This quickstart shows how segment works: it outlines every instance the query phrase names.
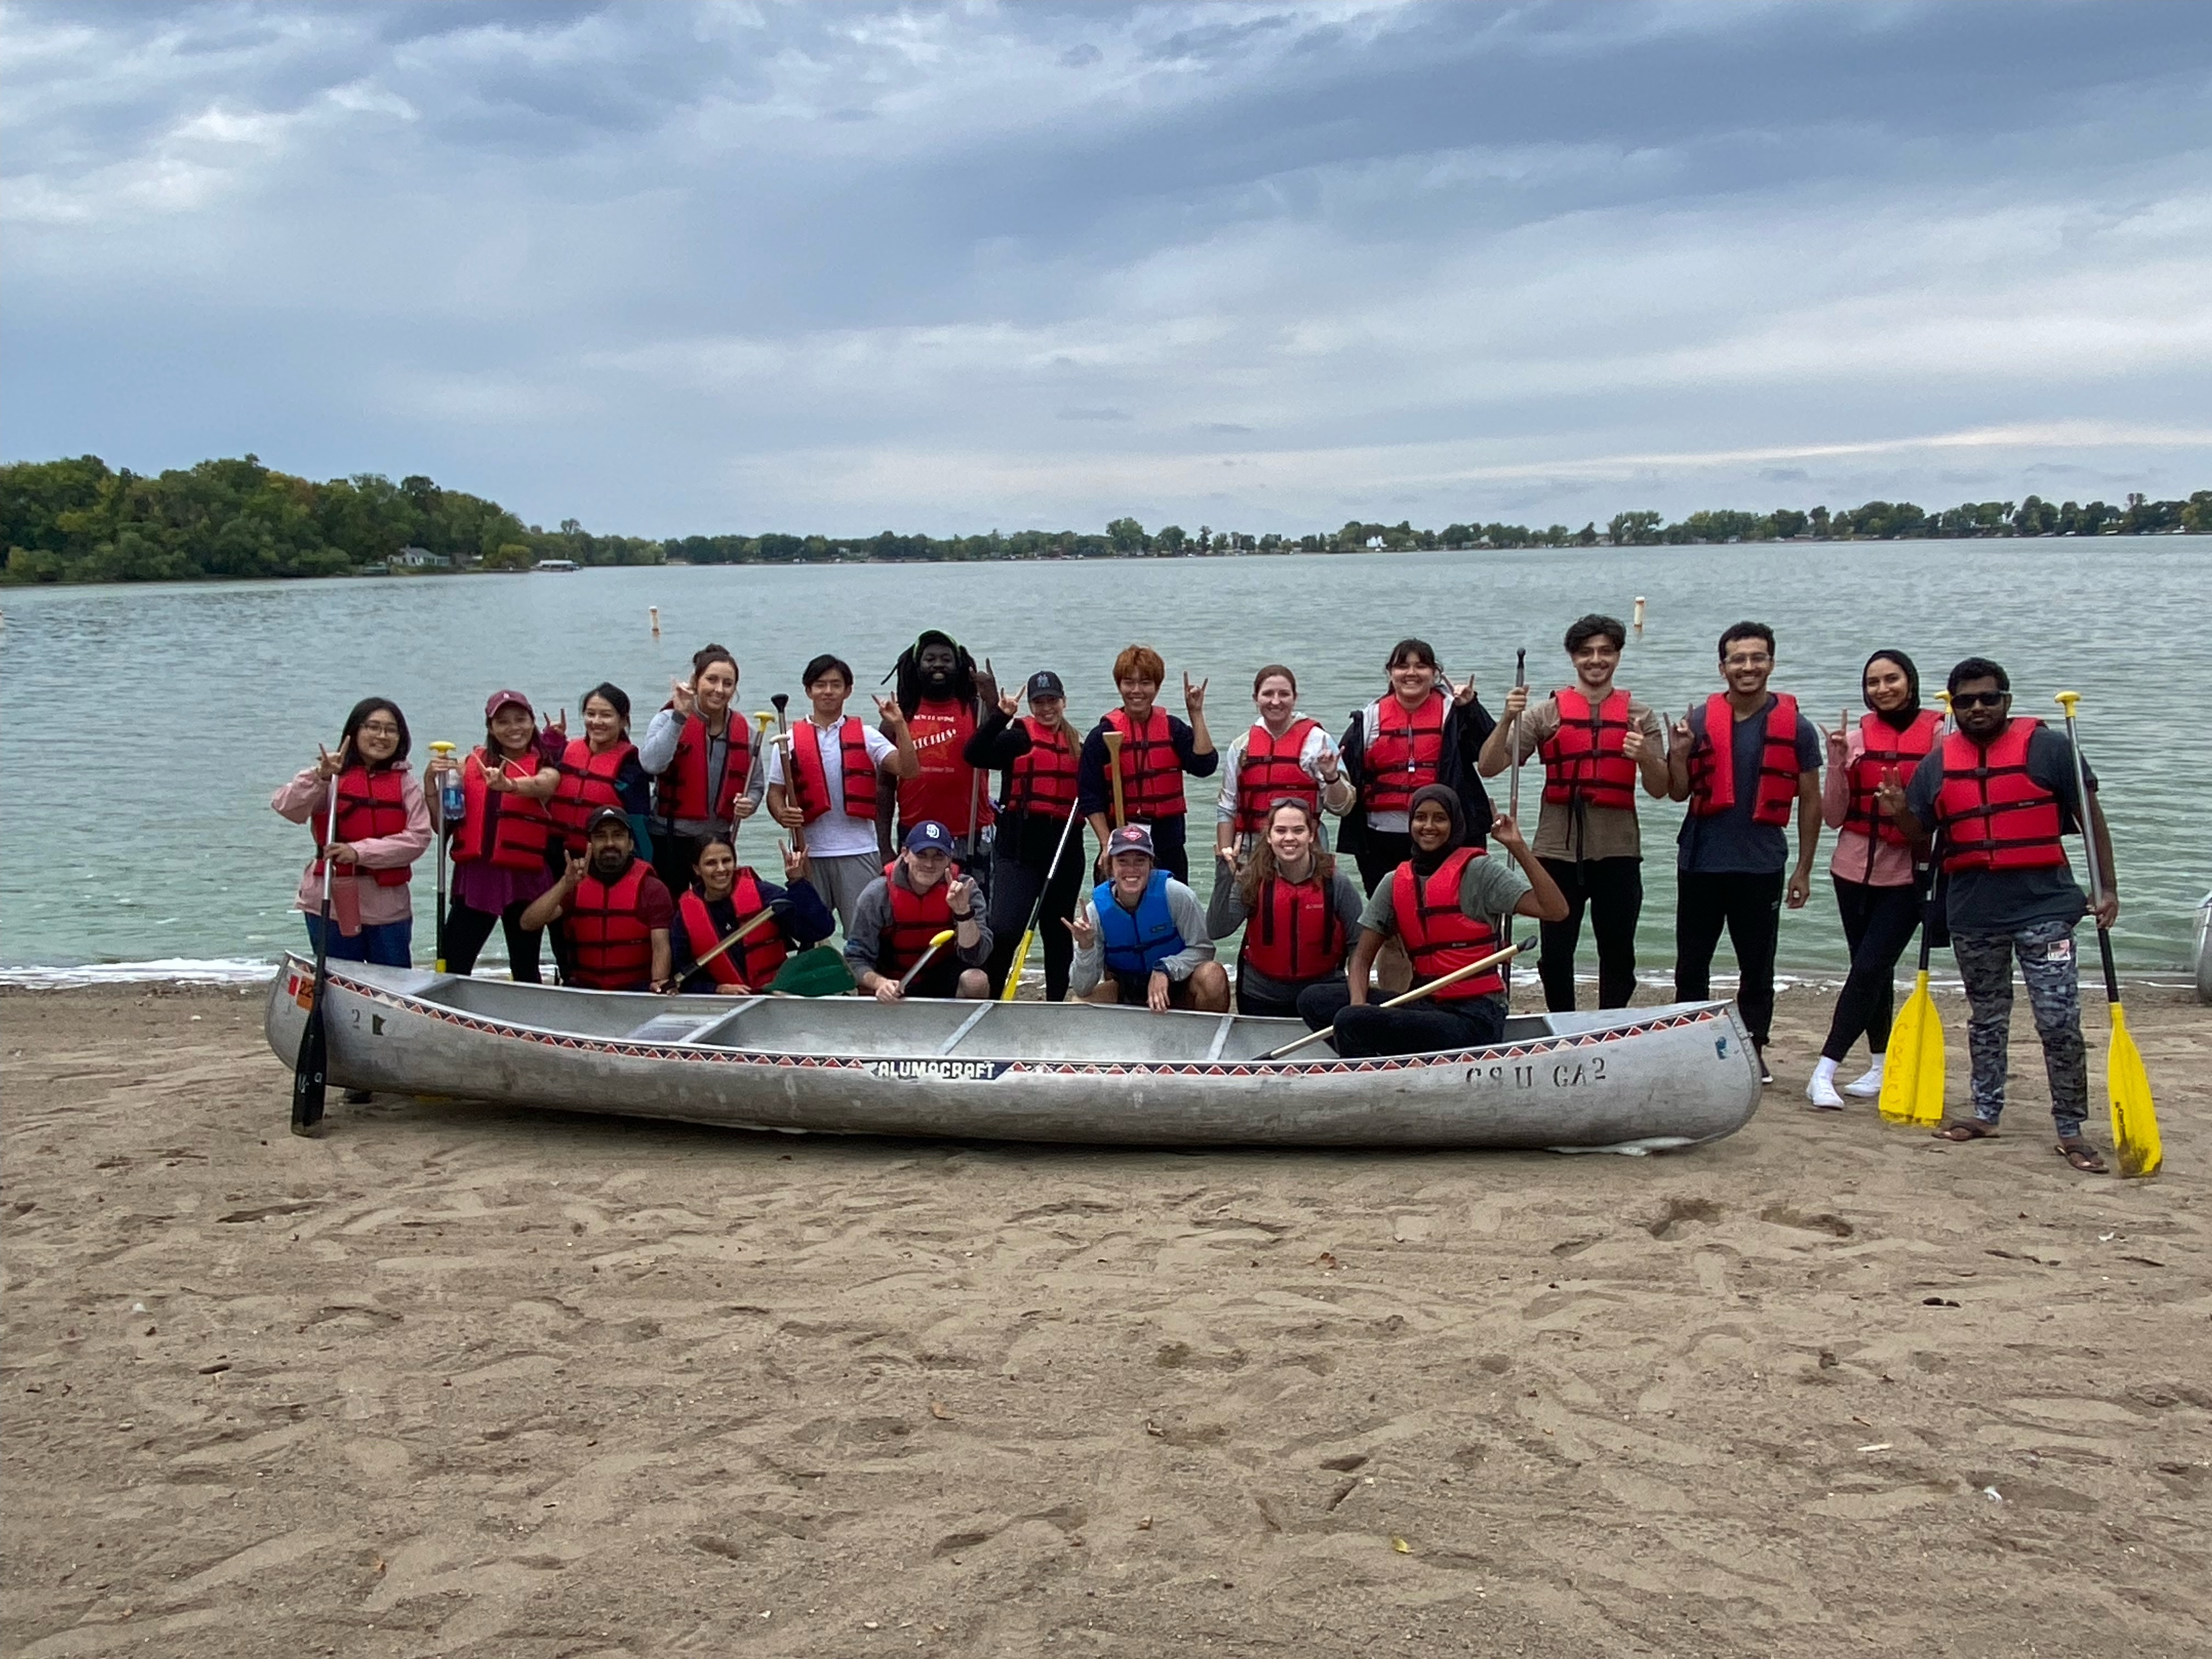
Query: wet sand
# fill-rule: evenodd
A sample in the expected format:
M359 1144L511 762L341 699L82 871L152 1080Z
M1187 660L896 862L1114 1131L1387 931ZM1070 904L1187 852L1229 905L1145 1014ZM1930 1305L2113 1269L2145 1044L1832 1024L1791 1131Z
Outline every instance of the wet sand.
M2130 1009L2160 1097L2169 1172L2152 1182L2075 1176L2052 1154L2039 1054L2022 1018L2005 1136L1965 1147L1802 1106L1827 997L1786 994L1777 1024L1778 1085L1741 1134L1674 1158L1106 1152L958 1143L806 1140L381 1097L311 1143L284 1132L288 1073L263 1045L258 992L127 990L0 996L5 1074L4 1649L15 1656L1252 1653L2184 1655L2212 1643L2211 1011L2147 992ZM1963 1030L1948 1001L1955 1101L1963 1097Z

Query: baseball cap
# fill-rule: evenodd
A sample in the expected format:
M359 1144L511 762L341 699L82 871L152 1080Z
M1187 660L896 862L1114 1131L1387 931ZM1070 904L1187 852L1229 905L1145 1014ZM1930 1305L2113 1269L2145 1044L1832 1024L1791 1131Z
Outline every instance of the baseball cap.
M908 851L936 851L950 856L954 852L954 841L948 829L943 823L932 820L925 820L910 830L904 842L905 849Z
M1153 839L1150 829L1143 824L1126 824L1112 831L1108 845L1109 858L1125 853L1139 853L1149 858L1156 858Z
M511 704L518 706L534 718L534 711L528 699L521 694L512 690L503 689L493 693L487 701L485 707L485 718L489 720L503 708Z
M1027 695L1032 701L1041 696L1065 698L1064 687L1059 677L1050 671L1040 671L1031 676L1027 684Z
M623 812L613 807L602 806L592 813L586 826L586 835L593 832L603 824L611 822L619 824L628 832L630 829L629 819Z

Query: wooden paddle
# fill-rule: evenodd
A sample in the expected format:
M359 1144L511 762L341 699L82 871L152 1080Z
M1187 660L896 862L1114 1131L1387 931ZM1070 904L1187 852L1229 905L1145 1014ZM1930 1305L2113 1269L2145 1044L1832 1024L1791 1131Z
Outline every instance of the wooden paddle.
M1107 765L1112 802L1112 828L1121 828L1127 821L1122 779L1118 767L1124 740L1123 734L1109 728L1103 735L1108 760Z
M307 1137L316 1133L324 1117L327 1050L324 996L326 985L328 939L332 923L332 874L335 863L326 851L335 838L338 802L337 779L330 779L330 803L326 817L319 921L314 969L307 1017L295 1062L290 1126L293 1133Z
M956 936L955 930L948 929L940 932L933 937L927 949L902 976L898 982L900 992L903 994L914 980L943 947L952 941Z
M1892 1023L1878 1109L1884 1121L1921 1127L1942 1121L1946 1082L1945 1041L1940 1016L1929 992L1929 966L1938 888L1936 872L1941 862L1941 833L1932 847L1929 891L1923 913L1917 969L1913 991Z
M2162 1164L2162 1146L2145 1064L2126 1026L2108 929L2100 921L2098 933L2111 1024L2106 1073L2112 1132L2122 1176L2142 1177L2155 1174ZM2054 699L2063 708L2075 774L2093 906L2102 903L2105 892L2104 873L2100 866L2084 762L2075 733L2079 693L2062 690Z
M1523 940L1514 944L1383 1002L1378 1006L1393 1009L1420 1000L1492 967L1506 963L1534 945L1534 940ZM1262 1060L1277 1060L1334 1035L1333 1026L1316 1031L1257 1057Z
M797 793L796 769L787 716L788 694L776 693L771 696L778 732L779 741L782 745L786 777L785 787L787 799L795 798ZM793 827L789 831L794 848L803 851L805 848L804 827Z
M1008 969L1000 1000L1009 1003L1016 1000L1019 981L1036 935L1046 893L1050 890L1079 815L1072 807L1036 902L1030 908L1027 923Z
M674 975L659 988L666 994L676 994L689 974L708 966L781 912L790 908L787 901L773 901L768 907L750 918L696 960L686 972Z

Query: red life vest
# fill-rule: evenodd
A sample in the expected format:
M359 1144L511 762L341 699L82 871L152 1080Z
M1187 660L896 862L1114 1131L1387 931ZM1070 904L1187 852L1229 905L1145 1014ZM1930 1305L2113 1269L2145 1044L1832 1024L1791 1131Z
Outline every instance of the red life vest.
M1879 806L1875 794L1888 773L1894 769L1900 785L1908 784L1913 773L1932 748L1942 718L1936 711L1923 709L1911 726L1901 732L1871 712L1860 718L1863 752L1850 763L1850 796L1843 828L1861 832L1894 844L1906 844L1909 839Z
M1375 707L1374 726L1364 744L1362 767L1361 801L1368 813L1407 811L1413 794L1423 787L1440 781L1446 714L1446 698L1434 690L1419 708L1409 713L1395 696L1384 697Z
M872 820L878 812L877 767L868 754L865 726L855 716L842 716L838 727L844 812L856 819ZM830 811L831 799L819 747L820 728L811 720L796 729L787 759L791 764L790 784L805 823L811 823Z
M728 933L743 925L766 908L755 872L748 866L739 866L729 900L732 919L729 928L721 928L702 893L688 888L678 902L678 918L694 962L714 948ZM787 958L787 948L780 927L769 922L707 964L706 972L717 984L744 985L757 991L766 988Z
M636 752L634 744L623 738L603 752L593 753L586 738L569 740L558 763L562 776L549 805L552 819L561 827L568 852L581 854L587 842L586 828L591 816L603 806L624 811L623 799L615 782L627 759Z
M994 808L988 793L974 781L978 769L964 761L964 749L976 730L972 706L964 702L949 699L921 702L908 723L921 765L919 775L896 782L898 823L908 828L928 819L943 823L958 838L967 835L972 799L977 828L994 822Z
M1465 916L1459 905L1462 873L1471 860L1485 855L1481 848L1462 847L1449 854L1427 881L1420 881L1410 861L1400 865L1393 875L1393 916L1397 933L1413 965L1416 982L1425 982L1477 961L1499 949L1498 935L1487 919ZM1466 1000L1503 991L1503 975L1494 968L1431 994L1437 1000Z
M1291 724L1280 738L1272 737L1263 721L1250 727L1237 779L1234 828L1237 834L1256 833L1262 828L1273 801L1288 797L1304 801L1316 815L1320 811L1321 787L1299 763L1309 734L1318 728L1318 722L1302 716Z
M945 878L933 885L927 893L917 893L894 877L899 866L896 861L884 866L892 919L884 931L875 970L879 975L896 977L917 963L939 933L957 926L948 902L950 884L960 873L957 864L949 866Z
M639 894L652 869L646 862L634 858L623 874L610 885L588 873L580 882L563 917L572 958L572 977L579 986L603 989L641 989L648 984L652 966L651 931L638 913Z
M372 773L359 764L348 767L337 779L337 806L334 842L352 844L366 840L404 834L408 823L402 772L392 767ZM357 865L350 866L350 873L372 879L378 886L404 886L411 880L412 862L404 866L371 868ZM319 812L307 824L320 842L324 819ZM321 876L323 861L319 856L312 867L316 877Z
M2061 841L2063 817L2058 797L2029 776L2027 758L2033 733L2043 722L2017 716L1985 749L1961 731L1948 737L1943 747L1943 780L1935 805L1945 836L1943 866L1947 871L2013 870L2059 867L2068 863Z
M1779 826L1789 823L1798 790L1799 772L1796 742L1798 712L1795 698L1778 693L1765 715L1762 753L1752 818L1754 823ZM1715 817L1730 811L1735 804L1735 771L1733 734L1735 723L1733 708L1724 694L1713 694L1705 705L1705 730L1692 750L1688 763L1692 782L1691 812L1698 817ZM1717 731L1729 738L1723 744L1714 735Z
M711 820L723 824L731 822L733 802L746 783L750 769L750 730L743 716L733 710L728 714L727 745L720 785L710 805L708 797L709 747L712 738L703 719L696 713L686 719L679 732L674 756L656 782L656 805L660 816L665 820Z
M1078 751L1066 723L1050 729L1033 717L1024 716L1022 720L1030 738L1030 747L1015 758L1009 768L1009 783L1004 807L1007 812L1035 813L1058 821L1065 821L1073 811L1078 800Z
M1542 798L1546 803L1633 811L1638 766L1622 752L1630 725L1630 693L1617 687L1595 707L1585 691L1577 686L1559 689L1553 695L1559 710L1559 724L1538 749L1547 772Z
M1140 728L1122 708L1108 712L1101 724L1123 736L1119 769L1122 781L1123 808L1128 821L1149 824L1186 815L1182 764L1173 740L1169 716L1155 705Z
M478 746L461 769L465 813L453 836L453 854L456 865L488 860L495 868L526 872L544 872L555 827L544 801L514 793L491 792L486 784L486 769L493 764L484 747ZM543 765L534 749L521 760L501 759L497 765L507 778L521 781L533 780Z
M1242 962L1270 979L1286 983L1303 983L1334 973L1343 965L1348 941L1330 889L1311 877L1299 883L1272 877L1261 884L1253 914L1247 921L1240 955Z

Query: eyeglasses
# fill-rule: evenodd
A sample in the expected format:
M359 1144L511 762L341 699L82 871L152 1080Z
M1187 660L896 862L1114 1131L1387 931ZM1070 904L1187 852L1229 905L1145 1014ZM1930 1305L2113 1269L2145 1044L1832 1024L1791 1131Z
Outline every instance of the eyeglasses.
M1984 692L1954 693L1949 697L1954 708L1990 708L2001 707L2008 699L2009 693L1997 691Z
M371 720L363 722L358 729L363 734L398 737L399 729L397 725L389 721L380 721Z

